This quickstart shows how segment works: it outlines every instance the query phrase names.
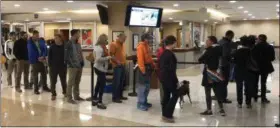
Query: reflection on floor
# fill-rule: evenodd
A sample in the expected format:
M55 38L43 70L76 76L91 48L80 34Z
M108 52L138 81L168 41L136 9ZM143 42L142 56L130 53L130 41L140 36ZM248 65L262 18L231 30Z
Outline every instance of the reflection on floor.
M193 102L192 106L187 99L187 98L182 110L177 104L174 114L176 120L176 124L166 124L161 121L161 114L159 96L159 90L151 90L148 101L154 105L148 112L143 112L136 109L136 97L129 97L129 100L124 102L123 104L116 104L111 102L111 94L104 94L104 103L107 104L107 110L101 110L91 106L89 102L81 102L77 105L72 105L64 102L63 97L60 93L61 91L60 83L58 83L57 90L59 95L56 101L51 101L51 94L44 92L38 96L33 94L33 91L25 91L21 94L15 92L14 88L7 87L5 80L5 75L2 79L4 83L1 87L1 126L272 126L278 122L279 100L278 96L279 92L279 68L278 63L274 65L276 72L271 75L268 80L268 87L272 92L268 94L268 99L271 99L271 104L263 105L259 102L257 103L253 103L253 109L249 110L245 108L240 109L236 107L236 86L234 82L229 85L229 99L235 101L231 104L226 104L225 108L227 115L226 117L222 117L217 114L218 110L216 102L213 102L214 116L208 117L200 116L198 113L204 110L206 106L205 103L204 89L200 85L201 81L200 66L188 68L187 71L178 71L180 81L186 79L191 81L191 95ZM88 74L84 74L82 80L81 87L81 97L87 97L90 95L90 77Z

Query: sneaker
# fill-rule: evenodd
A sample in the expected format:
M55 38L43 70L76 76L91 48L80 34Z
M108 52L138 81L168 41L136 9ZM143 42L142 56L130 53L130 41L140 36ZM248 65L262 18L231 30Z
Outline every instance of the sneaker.
M19 93L22 93L22 90L19 88L18 88L15 90Z
M102 109L106 109L107 107L102 103L98 103L97 106L97 108Z
M169 118L162 116L162 121L166 123L175 123L175 120L173 118Z
M51 92L51 91L46 85L45 87L44 85L43 90L47 92Z
M77 104L77 102L72 99L69 100L69 98L67 102L71 104Z
M113 100L114 103L122 103L122 101L120 100Z
M126 97L121 97L120 100L128 100L128 98Z
M74 98L74 100L78 101L82 101L86 100L80 97L76 97L78 98Z
M252 105L251 104L247 104L247 108L250 109L252 108Z
M147 111L148 109L148 107L144 105L140 104L142 105L137 105L137 108L142 111Z
M202 115L213 115L212 111L211 110L207 110L201 113L199 114Z
M149 103L144 104L149 108L153 107L152 106L152 105L153 104Z
M225 99L223 103L230 104L233 102L228 99Z
M41 93L38 91L34 91L34 94L39 95Z
M226 114L224 110L222 110L224 109L220 110L220 115L222 116L226 116Z
M52 101L56 100L56 96L52 96L51 99Z
M242 104L238 104L238 106L237 104L238 108L242 108Z
M262 99L261 103L262 102L264 104L269 104L271 102L267 99Z
M98 105L98 101L97 100L93 100L92 102L92 106L94 106Z

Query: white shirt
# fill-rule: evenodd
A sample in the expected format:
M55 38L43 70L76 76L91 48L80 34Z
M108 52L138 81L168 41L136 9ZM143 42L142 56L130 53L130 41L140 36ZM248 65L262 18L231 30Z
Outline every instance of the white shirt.
M107 72L108 68L109 59L106 57L104 57L104 53L103 48L99 45L94 48L94 52L95 58L94 67L103 72Z
M5 46L4 51L6 55L6 56L9 60L16 59L16 58L13 53L13 49L14 45L15 42L11 40L7 40L5 43Z

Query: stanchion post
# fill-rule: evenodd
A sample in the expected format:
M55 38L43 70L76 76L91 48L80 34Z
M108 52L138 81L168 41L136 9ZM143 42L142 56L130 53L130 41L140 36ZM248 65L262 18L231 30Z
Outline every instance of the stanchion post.
M136 77L135 73L136 71L137 70L133 69L133 92L129 93L128 95L132 97L133 97L137 96L136 89L136 78L134 77ZM136 60L133 60L134 65L136 65Z
M94 64L94 63L91 62L91 104L93 105L94 104L93 100L94 90L94 66L93 68Z

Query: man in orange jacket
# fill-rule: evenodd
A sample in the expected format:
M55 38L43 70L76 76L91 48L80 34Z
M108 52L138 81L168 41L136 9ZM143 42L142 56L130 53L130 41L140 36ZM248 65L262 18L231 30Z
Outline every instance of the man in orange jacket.
M139 110L146 111L152 106L151 104L147 102L147 98L149 93L150 87L150 81L152 72L155 67L155 64L152 58L151 50L150 50L149 46L149 42L152 38L153 37L149 34L143 34L141 37L141 43L140 41L137 47L137 60L138 68L136 72L137 74L137 85L136 83L138 94L138 100L137 107Z

